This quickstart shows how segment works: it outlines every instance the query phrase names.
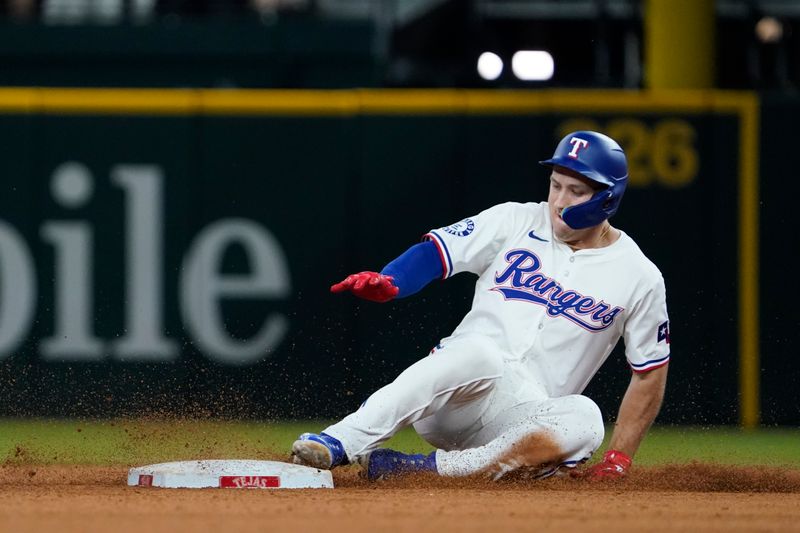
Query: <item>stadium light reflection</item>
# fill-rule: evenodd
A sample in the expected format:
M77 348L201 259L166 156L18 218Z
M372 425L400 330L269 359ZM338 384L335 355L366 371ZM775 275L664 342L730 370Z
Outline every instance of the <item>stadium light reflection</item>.
M548 51L534 50L520 50L515 53L512 58L512 70L516 77L524 81L543 81L551 79L554 73L554 61L552 56Z
M495 53L486 51L479 56L477 63L477 70L479 75L485 80L496 80L502 73L504 66L503 60Z

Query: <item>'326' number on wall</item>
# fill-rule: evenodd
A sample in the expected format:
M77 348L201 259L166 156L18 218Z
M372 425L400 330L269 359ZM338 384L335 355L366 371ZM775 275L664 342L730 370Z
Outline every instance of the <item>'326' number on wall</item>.
M558 139L575 130L593 130L603 132L615 139L626 152L629 166L629 182L631 186L642 187L658 184L672 188L679 188L690 184L696 179L699 167L699 159L695 143L697 135L695 128L685 120L670 118L649 123L639 119L627 118L614 119L607 122L604 128L598 121L588 118L575 118L563 122L559 125L557 133Z

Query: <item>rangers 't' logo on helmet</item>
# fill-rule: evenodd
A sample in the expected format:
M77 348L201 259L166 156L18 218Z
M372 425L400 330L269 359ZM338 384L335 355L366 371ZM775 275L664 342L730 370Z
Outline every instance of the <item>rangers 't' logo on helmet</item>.
M573 137L568 141L573 146L571 151L568 154L569 157L576 159L578 158L578 153L581 149L585 148L589 145L589 141L577 137Z

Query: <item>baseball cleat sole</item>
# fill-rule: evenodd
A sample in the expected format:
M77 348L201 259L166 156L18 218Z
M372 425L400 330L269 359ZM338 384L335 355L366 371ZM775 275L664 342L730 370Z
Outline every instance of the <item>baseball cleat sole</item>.
M307 440L298 440L293 443L292 448L293 462L300 465L309 466L320 469L327 470L331 469L332 457L330 450L324 445L318 442Z

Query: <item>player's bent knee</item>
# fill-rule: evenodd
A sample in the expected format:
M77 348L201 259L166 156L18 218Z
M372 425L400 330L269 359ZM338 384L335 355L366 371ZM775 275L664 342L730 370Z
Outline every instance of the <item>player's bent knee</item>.
M599 408L595 402L586 396L578 395L577 397L582 406L582 414L588 442L587 445L591 448L592 452L598 449L601 445L604 437L605 431L602 414Z
M571 447L582 449L592 453L601 446L605 432L601 411L594 401L584 395L573 395L563 398L570 413L570 421L566 426L570 428L570 439L573 443Z

